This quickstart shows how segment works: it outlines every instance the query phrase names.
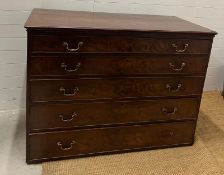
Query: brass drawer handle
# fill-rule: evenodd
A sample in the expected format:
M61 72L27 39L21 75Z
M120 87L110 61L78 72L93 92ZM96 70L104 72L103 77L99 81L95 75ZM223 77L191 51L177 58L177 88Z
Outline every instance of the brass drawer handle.
M66 68L69 66L67 65L63 62L61 64L61 68L65 68L63 69L67 72L75 72L80 68L81 64L79 61L77 64L76 64L74 69L70 69Z
M73 146L74 143L75 145L76 141L73 140L73 142L72 140L68 146L63 146L62 142L57 142L57 144L60 148L61 150L66 151L71 150Z
M183 70L186 65L186 63L184 62L182 62L180 67L178 68L174 68L177 66L173 65L175 64L169 63L169 65L172 69L174 71L179 72Z
M177 87L173 87L169 84L166 84L166 88L171 92L176 92L180 91L180 90L182 86L182 84L178 84Z
M170 136L174 136L174 132L172 131L170 131L169 134Z
M176 49L174 50L178 53L182 53L185 52L188 48L189 44L184 44L184 48L182 50L177 48L179 47L177 45L173 43L172 46L172 47Z
M77 43L79 44L78 45L77 48L69 48L69 46L68 42L64 42L63 41L62 46L66 48L67 51L74 52L78 51L81 47L81 45L82 47L84 43L81 41Z
M64 115L62 114L57 115L60 117L63 122L69 122L73 120L74 118L78 116L78 115L75 111L71 116L70 118L66 119Z
M169 108L164 107L163 109L162 107L162 112L167 115L175 115L178 110L178 108L177 107L173 107L173 109L171 110L167 109Z
M64 87L60 87L59 91L64 93L62 94L65 96L74 96L78 93L79 89L80 88L76 87L73 89L73 93L66 93L66 91Z

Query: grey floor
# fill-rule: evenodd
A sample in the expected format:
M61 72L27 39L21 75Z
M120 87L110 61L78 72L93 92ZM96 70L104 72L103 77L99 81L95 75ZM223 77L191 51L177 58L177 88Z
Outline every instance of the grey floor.
M0 175L41 175L41 164L35 165L27 165L25 162L25 116L24 111L5 111L1 112L0 110Z

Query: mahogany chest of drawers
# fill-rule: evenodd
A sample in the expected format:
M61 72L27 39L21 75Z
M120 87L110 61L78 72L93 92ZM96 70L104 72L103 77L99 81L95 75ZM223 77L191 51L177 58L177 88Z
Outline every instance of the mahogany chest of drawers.
M213 39L215 32L197 25L175 17L140 15L133 15L64 11L54 10L34 9L25 26L28 32L27 67L27 163L35 163L44 161L95 155L180 146L193 144L195 130L202 92Z

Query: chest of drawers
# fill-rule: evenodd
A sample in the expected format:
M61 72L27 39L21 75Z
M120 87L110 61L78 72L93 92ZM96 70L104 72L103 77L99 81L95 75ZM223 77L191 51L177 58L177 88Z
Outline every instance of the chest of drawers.
M213 39L216 33L210 30L175 17L115 14L34 9L25 26L28 32L27 59L27 163L36 163L44 161L103 154L171 147L176 146L193 145L194 135L204 82Z

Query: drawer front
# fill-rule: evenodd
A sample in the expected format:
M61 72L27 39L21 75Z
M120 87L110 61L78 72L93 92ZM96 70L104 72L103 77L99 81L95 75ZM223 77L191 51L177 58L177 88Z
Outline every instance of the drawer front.
M172 78L168 77L166 78L119 78L105 79L101 78L89 79L85 78L81 79L57 80L31 80L31 101L41 101L80 100L110 99L129 98L157 96L169 96L192 95L198 95L202 93L204 78L198 77L192 77Z
M85 37L73 35L63 36L62 33L60 37L60 35L36 35L32 36L31 48L33 52L70 52L74 53L81 52L116 52L120 53L125 52L136 52L157 53L209 53L210 49L210 40L206 40L176 39L167 39L145 38L128 37L110 36L93 36Z
M31 130L52 129L72 127L94 126L99 125L106 125L119 124L151 121L149 122L160 121L182 120L185 119L196 119L198 108L198 100L195 98L186 98L182 99L166 99L146 101L123 101L111 103L110 102L100 103L85 103L67 104L41 105L43 104L32 106L30 108L30 125Z
M67 57L63 56L57 57L32 57L31 62L31 75L61 75L59 76L68 75L123 75L146 74L194 74L203 75L205 74L208 62L208 56L190 56L186 55L158 56L143 56L139 55L133 56L93 56L77 56Z
M102 128L89 130L84 130L68 131L49 133L35 134L29 135L30 141L30 160L41 159L62 157L73 156L78 156L87 154L102 153L111 152L121 150L129 150L141 148L149 148L165 146L169 146L183 144L192 144L194 134L195 122L181 122L175 123L167 123L147 125L140 125L121 127Z

